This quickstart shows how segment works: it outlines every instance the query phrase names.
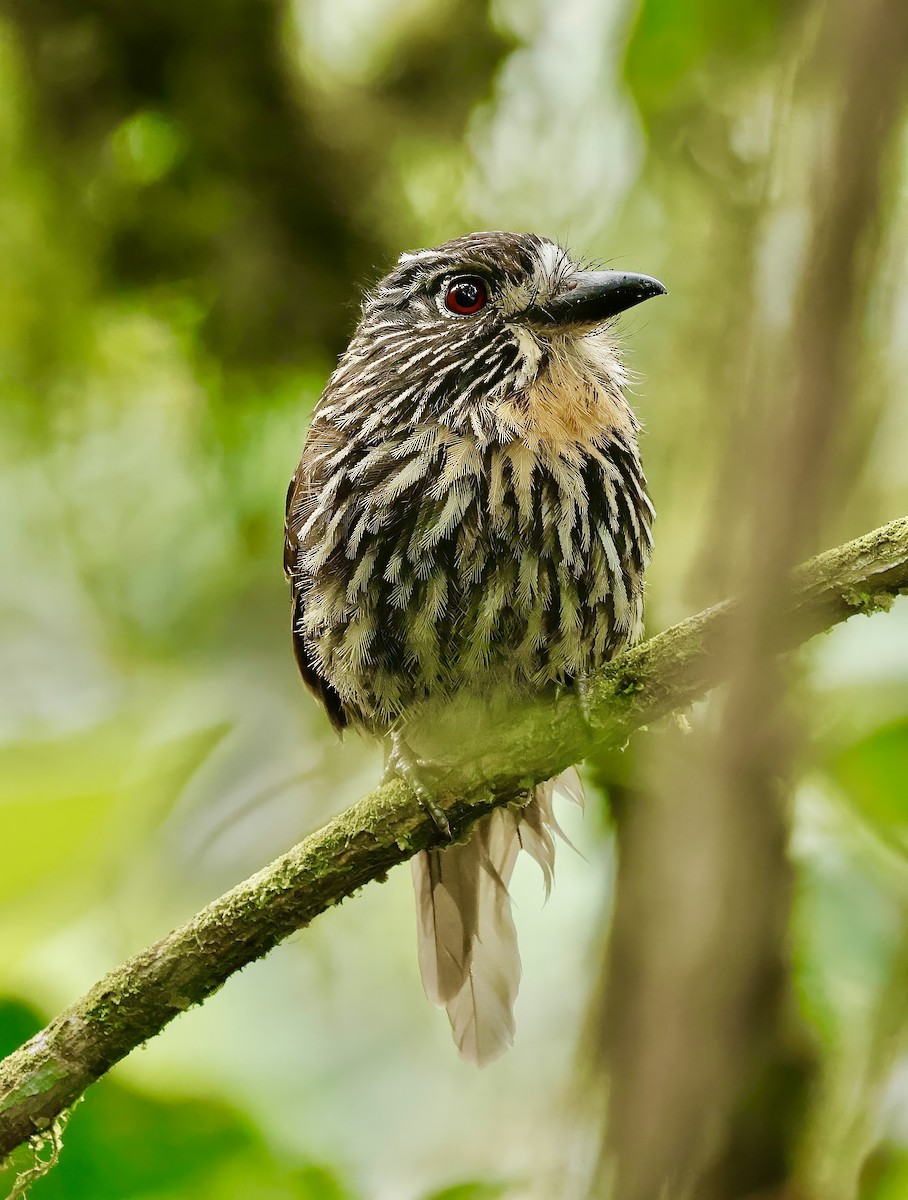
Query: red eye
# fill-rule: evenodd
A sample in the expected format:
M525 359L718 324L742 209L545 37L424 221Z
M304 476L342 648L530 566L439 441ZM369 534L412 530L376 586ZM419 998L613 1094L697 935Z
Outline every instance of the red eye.
M445 306L451 312L460 315L473 315L484 307L488 299L488 290L485 281L479 276L470 275L460 277L451 281L448 286L445 298Z

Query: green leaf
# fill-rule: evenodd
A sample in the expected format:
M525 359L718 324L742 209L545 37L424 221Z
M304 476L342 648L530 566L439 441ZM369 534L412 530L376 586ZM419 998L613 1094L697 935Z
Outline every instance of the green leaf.
M432 1193L424 1200L500 1200L513 1191L513 1184L509 1183L485 1181L474 1181L457 1184Z
M827 764L827 770L838 788L883 838L904 853L908 852L908 718L881 728L836 754Z

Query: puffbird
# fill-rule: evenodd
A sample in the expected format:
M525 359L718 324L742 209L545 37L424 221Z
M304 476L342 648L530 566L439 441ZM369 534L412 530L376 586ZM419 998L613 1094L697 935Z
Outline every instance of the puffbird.
M299 671L339 732L349 727L386 741L391 766L412 780L443 829L446 822L419 781L419 762L410 735L419 725L457 728L457 714L480 713L576 683L638 638L642 630L643 576L650 556L653 512L638 452L638 422L624 395L627 379L612 332L614 317L666 289L651 276L581 268L554 242L530 233L482 232L401 256L395 268L364 297L360 322L321 395L286 501L285 566L292 590L292 636ZM551 883L557 832L550 783L536 788L522 809L498 808L474 824L466 842L420 852L413 860L421 973L429 999L447 1009L457 1046L465 1059L487 1064L511 1045L520 965L508 887L519 849L528 850Z

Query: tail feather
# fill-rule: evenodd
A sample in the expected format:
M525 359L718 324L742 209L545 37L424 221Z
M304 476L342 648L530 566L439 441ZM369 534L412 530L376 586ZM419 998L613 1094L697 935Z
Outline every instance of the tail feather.
M425 990L430 1001L438 1006L444 1006L458 994L469 971L473 937L478 924L478 910L480 861L471 844L454 845L444 851L431 850L416 855L411 862L417 903L418 947L420 969Z
M552 800L555 789L582 806L583 793L574 771L537 788L531 801L520 810L498 809L476 823L467 843L419 853L412 861L416 894L419 961L426 994L435 1005L446 1007L455 1041L463 1058L481 1066L496 1059L512 1044L515 1030L513 1010L522 970L508 889L519 849L524 848L541 867L548 897L553 879L556 836L566 840L553 814Z
M539 866L543 875L546 899L549 897L554 879L555 851L556 851L555 832L561 833L552 811L551 785L547 784L536 789L536 798L524 809L518 829L520 845L534 860Z
M463 849L480 863L480 871L476 901L476 922L473 932L468 970L457 994L446 1005L455 1043L462 1057L481 1066L499 1057L513 1042L515 1027L513 1011L521 975L521 965L508 888L519 848L515 815L507 810L497 810L481 821L475 834Z

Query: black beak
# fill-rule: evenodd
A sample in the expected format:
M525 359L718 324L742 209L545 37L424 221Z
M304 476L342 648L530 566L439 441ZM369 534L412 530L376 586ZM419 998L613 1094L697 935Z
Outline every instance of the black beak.
M560 292L546 303L527 310L527 314L535 323L552 326L588 325L606 321L652 297L667 293L667 289L657 279L644 275L606 270L602 271L578 272L569 278Z

